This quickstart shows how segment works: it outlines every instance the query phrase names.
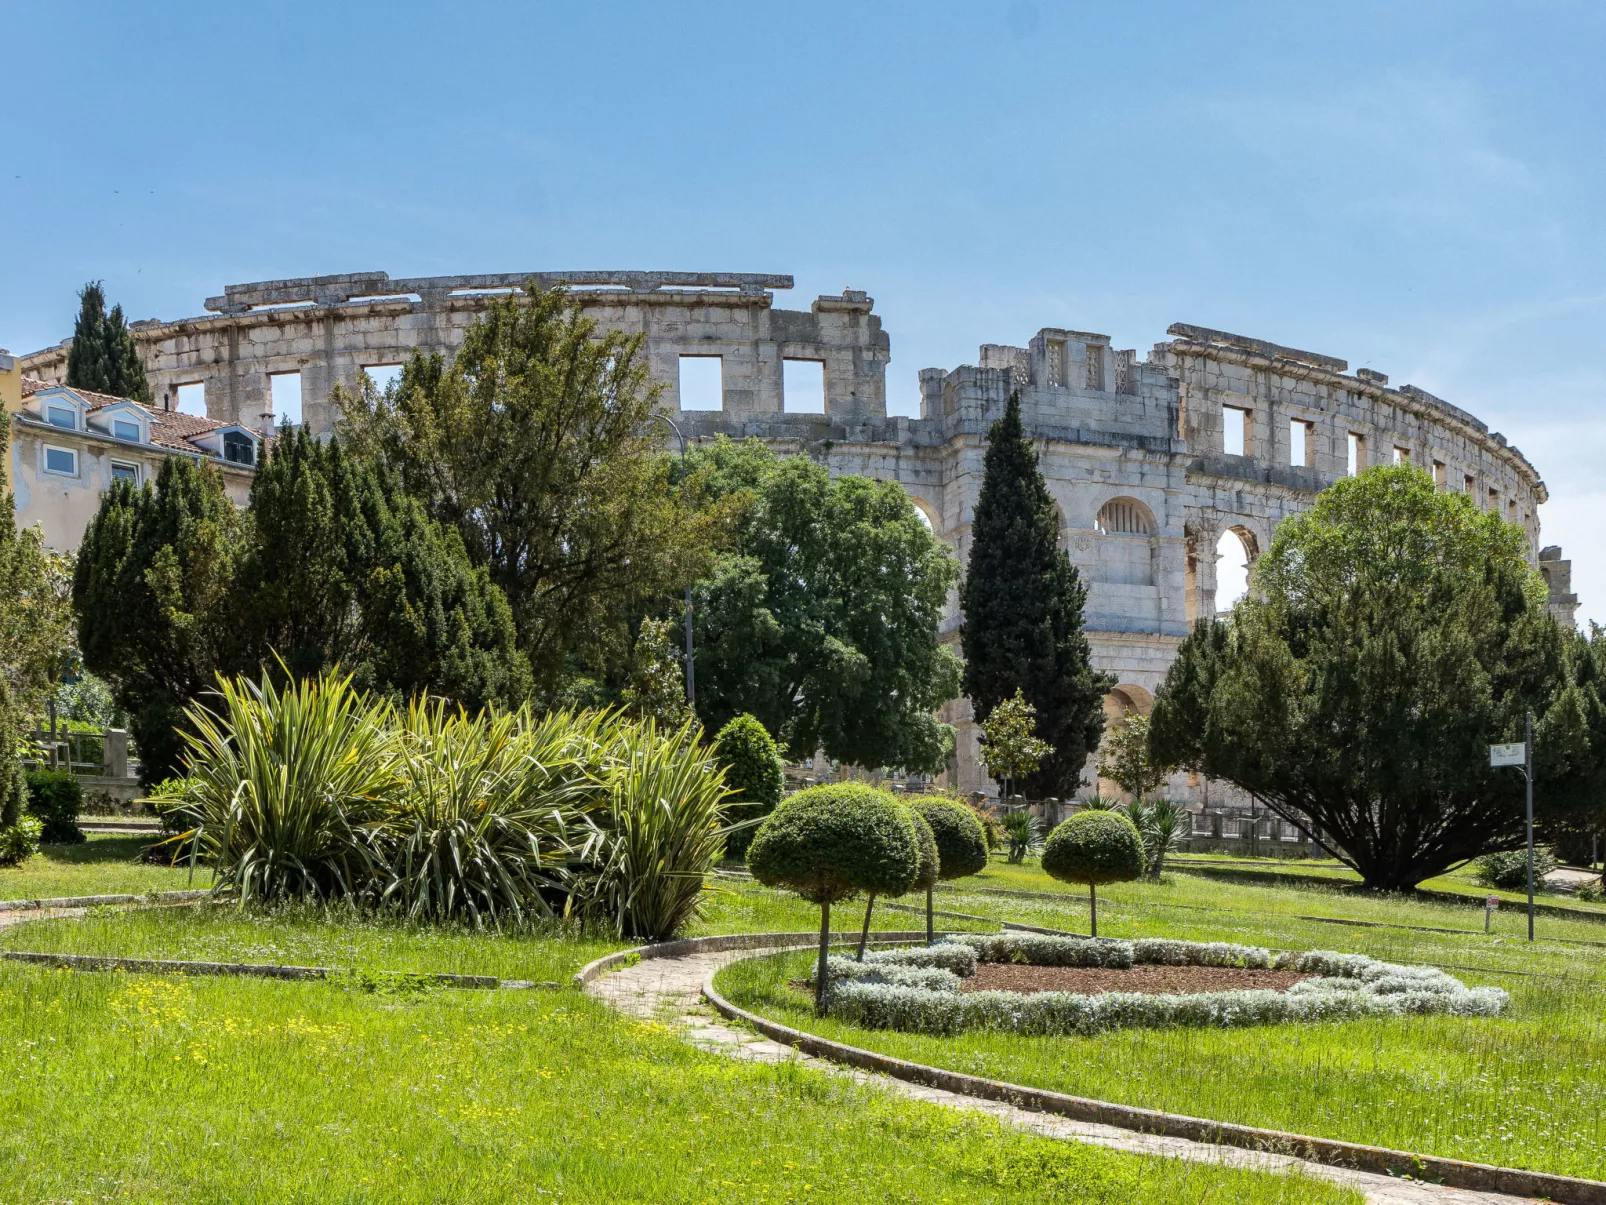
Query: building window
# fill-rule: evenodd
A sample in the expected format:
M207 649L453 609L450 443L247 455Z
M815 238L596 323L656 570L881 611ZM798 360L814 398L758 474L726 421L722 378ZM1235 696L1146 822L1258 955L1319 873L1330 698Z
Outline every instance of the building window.
M1104 505L1095 517L1095 530L1102 534L1136 535L1147 536L1152 534L1152 526L1145 509L1132 499L1114 499Z
M67 449L47 446L44 450L45 472L77 477L77 452Z
M1396 465L1409 465L1411 462L1411 452L1409 448L1399 446L1395 446L1393 450L1393 463Z
M1447 467L1443 462L1437 460L1433 462L1433 474L1436 487L1441 491L1447 491L1449 487Z
M1467 474L1464 477L1464 491L1469 498L1474 498L1476 494L1476 480L1473 475Z
M129 442L140 442L140 425L135 421L116 418L113 422L113 434L115 438Z
M139 470L137 465L113 461L111 465L111 476L114 481L125 480L137 485L139 481Z
M245 465L254 465L254 440L245 434L235 431L225 432L222 438L223 458L227 462Z
M1249 444L1252 427L1250 412L1236 407L1223 406L1223 452L1229 455L1250 455L1251 451Z
M1347 471L1349 476L1353 477L1358 475L1365 467L1365 436L1359 433L1350 432L1347 437Z
M46 418L49 424L68 430L75 430L77 426L75 411L68 407L56 406L47 406L46 413Z

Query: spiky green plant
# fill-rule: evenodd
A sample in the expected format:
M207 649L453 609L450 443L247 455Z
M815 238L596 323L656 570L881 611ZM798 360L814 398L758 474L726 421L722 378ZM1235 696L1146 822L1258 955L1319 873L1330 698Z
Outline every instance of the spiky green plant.
M552 915L551 900L564 888L564 863L587 808L598 793L585 759L594 722L562 712L535 722L525 713L468 713L439 699L414 700L401 716L395 739L396 791L368 836L386 871L381 901L412 918L431 920L462 919L478 926Z
M266 674L260 682L219 677L215 709L197 705L186 710L190 730L185 735L188 778L177 810L183 830L167 842L193 863L203 861L214 868L214 892L233 892L240 901L341 898L366 892L376 876L375 854L364 833L397 787L395 761L387 729L391 709L353 689L349 676L323 675L276 686Z
M660 729L655 720L634 721L615 716L601 729L607 764L604 812L587 822L592 831L574 893L585 911L604 918L623 936L660 940L674 936L695 916L701 902L705 875L722 854L726 832L720 806L729 793L723 771L701 740L701 726L693 719L673 729Z
M1008 843L1007 861L1013 864L1020 864L1028 854L1039 849L1041 844L1041 824L1025 807L1006 812L999 822Z

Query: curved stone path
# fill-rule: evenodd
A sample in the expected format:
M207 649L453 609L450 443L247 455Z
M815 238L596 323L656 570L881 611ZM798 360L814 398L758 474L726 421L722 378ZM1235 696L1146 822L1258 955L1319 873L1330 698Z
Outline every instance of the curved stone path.
M725 1022L703 999L702 990L720 968L736 960L771 953L782 946L643 960L634 965L600 974L584 990L627 1015L672 1025L693 1045L739 1059L766 1062L794 1059L900 1095L992 1116L1000 1121L1040 1135L1123 1151L1274 1172L1298 1171L1355 1189L1376 1205L1512 1205L1533 1199L1450 1188L1304 1161L1294 1157L1137 1132L1033 1111L833 1064Z

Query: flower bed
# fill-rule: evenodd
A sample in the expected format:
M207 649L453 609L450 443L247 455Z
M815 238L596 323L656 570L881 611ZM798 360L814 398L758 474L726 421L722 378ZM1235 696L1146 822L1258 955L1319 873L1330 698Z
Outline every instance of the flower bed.
M1160 939L1117 941L1007 933L957 938L929 948L871 953L863 963L840 957L830 959L833 1018L867 1027L944 1036L983 1028L1039 1035L1089 1034L1122 1027L1241 1026L1409 1014L1499 1015L1510 1000L1501 988L1470 988L1437 968L1386 963L1363 955L1324 951L1276 952L1257 947ZM1175 994L1106 991L1091 995L1068 992L960 991L961 979L973 975L976 962L1123 969L1138 965L1260 968L1309 975L1285 990L1251 989Z

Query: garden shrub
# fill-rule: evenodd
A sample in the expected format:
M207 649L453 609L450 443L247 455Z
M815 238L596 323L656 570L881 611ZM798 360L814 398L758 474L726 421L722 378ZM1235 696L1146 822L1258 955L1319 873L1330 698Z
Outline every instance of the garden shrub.
M715 742L715 755L725 772L726 785L734 792L726 802L727 823L747 825L729 832L726 838L726 856L735 859L743 858L752 842L755 825L779 806L784 790L784 769L778 746L764 725L752 715L744 713L736 716L720 729Z
M41 842L63 844L80 843L86 840L77 822L82 804L82 787L77 778L68 770L36 770L27 772L28 811L42 823Z
M760 825L748 853L748 865L755 878L766 885L789 889L821 907L818 1007L822 1013L828 1008L829 979L823 975L828 951L830 904L862 892L901 896L913 887L920 873L921 844L910 812L885 792L856 782L811 787L788 798Z
M948 795L925 795L909 800L909 806L926 823L934 837L938 861L937 880L948 881L976 874L987 867L988 847L985 833L973 810ZM926 916L928 945L934 940L933 883L926 883Z
M16 866L25 861L38 851L43 824L36 816L21 814L14 823L0 827L0 867Z
M955 940L972 947L978 962L1009 963L1057 967L1104 967L1124 969L1133 965L1134 957L1131 942L1024 933L1007 932L1002 934L960 935Z
M1478 858L1474 864L1477 881L1487 887L1516 891L1527 891L1527 853L1525 849L1492 853ZM1534 851L1534 878L1536 890L1542 889L1541 880L1558 867L1558 858L1549 846L1536 845Z
M1097 936L1096 885L1135 879L1144 874L1145 854L1141 837L1129 817L1122 812L1085 807L1055 828L1046 841L1041 860L1042 869L1051 876L1062 881L1085 884L1090 888L1090 933Z
M1271 955L1268 951L1222 943L1166 942L1164 948L1152 943L1144 952L1157 961L1185 965L1269 965L1314 975L1283 992L1259 989L1169 995L1111 992L1088 995L1066 992L1019 993L1000 991L959 993L958 980L917 982L877 972L873 962L856 975L850 970L838 991L833 1015L860 1026L947 1036L975 1029L995 1029L1030 1035L1085 1035L1126 1027L1157 1028L1188 1026L1236 1027L1294 1021L1320 1021L1403 1014L1500 1015L1510 998L1501 988L1469 988L1438 968L1384 963L1366 956L1317 951ZM1007 934L965 938L984 961L1016 960L988 955L1033 954L1032 965L1131 965L1140 943L1079 941L1077 951L1061 939ZM1113 958L1107 963L1046 961L1080 956Z
M929 990L950 991L957 990L960 977L950 970L934 966L916 966L896 963L861 961L832 954L827 961L827 972L833 984L848 981L923 988ZM818 968L810 974L809 983L817 984Z

